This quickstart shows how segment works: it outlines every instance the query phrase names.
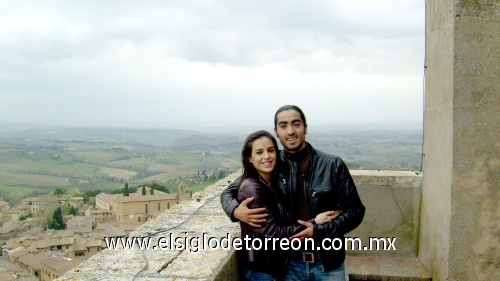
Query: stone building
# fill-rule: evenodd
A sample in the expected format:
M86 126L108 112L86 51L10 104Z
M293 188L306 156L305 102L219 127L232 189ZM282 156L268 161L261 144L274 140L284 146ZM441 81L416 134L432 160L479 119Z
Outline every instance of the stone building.
M17 234L21 232L18 230L22 227L21 226L20 224L10 224L0 228L0 239L3 240L9 239L13 237Z
M40 265L40 281L50 281L58 278L63 275L69 270L79 265L84 259L80 258L69 258L64 256L57 253L50 253L43 258L39 261Z
M37 281L38 279L30 275L26 272L16 265L4 260L0 260L0 280L5 281L15 281L19 280L28 281Z
M22 199L21 206L29 208L29 212L33 214L52 208L55 208L63 206L68 204L69 200L69 199L65 198L49 197L30 197Z
M137 192L129 194L129 196L124 196L121 194L111 194L101 193L96 196L96 207L103 210L99 211L103 213L105 209L113 212L117 221L124 224L141 224L149 220L154 218L159 214L169 209L173 206L185 200L189 199L189 195L184 190L182 186L180 186L177 193L166 193L156 190L151 196L149 186L146 190L146 195L142 195L142 190L138 188Z
M74 208L76 209L80 207L84 204L84 198L82 197L71 197L69 200L69 204Z
M28 252L18 257L14 262L15 264L24 270L24 271L37 278L40 278L40 268L41 266L39 261L46 256L46 253L36 253Z
M30 252L21 256L15 260L15 264L31 275L39 280L46 281L53 280L63 275L69 270L79 265L85 259L79 258L70 258L59 252L45 251L41 252Z
M97 219L89 216L76 216L69 219L66 223L66 229L71 230L75 233L90 233L95 229L97 225Z
M120 197L124 195L120 194L109 194L102 192L95 197L95 205L97 209L106 210L108 210L114 212L116 208L114 206L115 201Z
M115 216L113 211L109 211L104 209L99 209L95 210L91 209L89 209L85 211L85 215L99 222L103 222L114 218Z
M19 207L7 209L2 212L3 216L3 220L7 220L18 221L20 217L29 215L30 212L28 207L24 206L19 206Z
M10 208L10 204L8 202L4 201L1 201L0 199L0 212L2 212Z

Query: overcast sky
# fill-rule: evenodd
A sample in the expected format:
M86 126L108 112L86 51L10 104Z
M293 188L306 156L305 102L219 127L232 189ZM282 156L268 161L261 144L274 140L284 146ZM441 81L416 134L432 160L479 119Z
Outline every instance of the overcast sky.
M295 104L303 108L310 123L359 123L422 121L423 64L424 59L425 0L299 1L238 1L234 0L164 1L35 1L2 0L0 6L0 122L6 122L87 126L158 126L169 127L250 124L272 125L274 113L282 104Z

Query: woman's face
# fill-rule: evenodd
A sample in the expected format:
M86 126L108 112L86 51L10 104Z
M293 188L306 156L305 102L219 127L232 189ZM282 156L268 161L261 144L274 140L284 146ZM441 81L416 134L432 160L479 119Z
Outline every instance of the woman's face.
M277 153L272 141L267 137L261 137L253 141L252 146L252 151L249 160L261 176L265 177L270 175L276 165Z

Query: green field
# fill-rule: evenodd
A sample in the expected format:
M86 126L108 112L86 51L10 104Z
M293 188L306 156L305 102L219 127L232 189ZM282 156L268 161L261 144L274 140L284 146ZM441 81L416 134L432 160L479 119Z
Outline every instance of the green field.
M229 155L227 151L217 145L218 139L209 138L207 143L189 143L196 138L188 137L186 141L181 139L189 135L183 131L169 131L169 143L176 142L170 146L151 145L160 142L151 136L151 131L119 130L111 129L118 137L110 135L110 131L83 129L76 132L70 129L71 133L60 131L48 138L43 136L46 132L20 132L7 138L5 134L0 135L0 197L16 206L22 198L29 196L37 196L50 193L57 188L67 189L69 195L90 190L115 190L123 187L126 182L131 186L155 183L163 185L175 192L180 184L184 185L188 191L197 191L214 182L214 178L206 180L204 176L196 177L204 171L209 175L222 169L228 173L240 168L235 155ZM210 150L218 151L220 155L203 153ZM158 135L164 137L166 132L161 131Z
M16 206L23 197L36 196L50 193L57 188L67 189L69 195L97 189L104 191L122 188L126 182L133 186L156 183L162 185L175 192L180 184L184 185L186 190L195 192L213 183L222 171L226 174L241 168L239 155L245 135L232 136L176 130L97 128L59 128L32 130L20 130L13 132L2 132L0 126L0 197ZM421 132L371 131L364 132L338 132L308 133L308 140L318 149L342 157L351 169L372 169L419 170L421 158Z

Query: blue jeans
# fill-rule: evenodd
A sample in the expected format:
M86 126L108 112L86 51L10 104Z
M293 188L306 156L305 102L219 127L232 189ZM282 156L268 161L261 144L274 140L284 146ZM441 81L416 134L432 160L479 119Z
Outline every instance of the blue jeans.
M345 281L345 269L344 265L336 269L324 273L320 262L312 263L307 263L300 260L293 259L289 261L288 267L285 273L284 281Z
M254 271L247 269L243 269L243 271L242 280L247 281L276 281L276 278L269 274L264 273L262 272Z

